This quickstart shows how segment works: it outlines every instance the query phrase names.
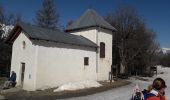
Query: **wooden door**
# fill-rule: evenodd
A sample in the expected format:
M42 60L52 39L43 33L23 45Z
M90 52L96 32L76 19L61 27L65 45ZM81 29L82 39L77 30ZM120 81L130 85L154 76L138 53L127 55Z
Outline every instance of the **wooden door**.
M21 63L21 86L23 86L24 80L25 68L25 63Z

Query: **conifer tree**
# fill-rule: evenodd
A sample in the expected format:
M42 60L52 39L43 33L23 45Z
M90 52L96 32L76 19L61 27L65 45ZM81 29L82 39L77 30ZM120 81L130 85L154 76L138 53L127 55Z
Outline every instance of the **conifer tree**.
M57 29L58 27L59 15L54 6L54 4L53 0L44 0L42 4L42 8L39 10L38 11L36 14L36 18L35 23L39 26L45 28L53 29Z

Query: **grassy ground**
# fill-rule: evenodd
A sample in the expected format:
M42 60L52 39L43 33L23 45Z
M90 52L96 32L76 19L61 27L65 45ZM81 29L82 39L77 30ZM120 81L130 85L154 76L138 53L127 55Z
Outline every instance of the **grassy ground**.
M50 89L42 91L36 91L32 92L24 91L23 90L18 92L12 93L3 94L7 99L8 100L53 100L66 98L75 97L88 95L96 93L105 91L111 89L126 85L130 84L130 82L125 80L119 80L112 83L108 82L99 82L104 85L98 88L92 88L79 90L73 91L69 91L57 92L53 92L54 89Z

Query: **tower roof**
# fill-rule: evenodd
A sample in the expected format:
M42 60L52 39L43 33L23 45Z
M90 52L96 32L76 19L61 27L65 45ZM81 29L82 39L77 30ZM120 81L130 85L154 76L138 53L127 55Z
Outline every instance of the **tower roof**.
M81 29L93 27L99 27L113 31L116 31L116 29L106 21L93 10L92 9L88 9L83 15L69 26L64 30L68 32L69 31L81 30L79 29Z

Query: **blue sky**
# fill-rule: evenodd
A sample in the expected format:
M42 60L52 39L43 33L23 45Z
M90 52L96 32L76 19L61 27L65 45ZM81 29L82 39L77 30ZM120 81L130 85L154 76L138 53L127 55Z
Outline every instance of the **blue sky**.
M62 25L66 25L66 23L70 20L75 20L82 15L85 10L89 8L95 9L98 14L103 15L111 11L113 11L120 6L125 5L130 5L136 8L138 12L142 17L145 21L148 27L154 30L157 34L157 40L160 44L161 47L165 47L170 48L170 0L54 0L55 2L55 6L60 15L60 24ZM22 15L22 19L27 22L33 22L33 19L35 19L35 14L37 10L41 8L41 6L42 0L0 0L0 5L4 7L5 11L9 13L17 13Z

